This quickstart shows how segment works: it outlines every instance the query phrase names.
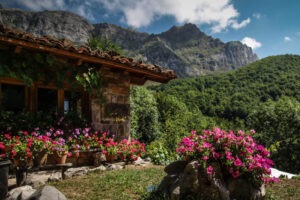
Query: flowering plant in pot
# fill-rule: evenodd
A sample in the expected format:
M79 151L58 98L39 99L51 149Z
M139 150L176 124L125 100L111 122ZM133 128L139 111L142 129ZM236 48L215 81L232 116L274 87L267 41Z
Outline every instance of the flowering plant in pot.
M29 165L33 158L31 149L32 141L30 138L25 137L13 136L11 139L11 151L9 152L9 156L13 163L16 167L24 167Z
M34 135L30 137L29 140L31 140L31 148L33 156L33 163L35 166L39 166L45 164L47 157L48 154L51 153L52 143L52 139L49 137L45 135Z
M128 161L132 161L137 159L138 157L143 156L146 152L145 148L145 144L140 142L139 141L132 138L131 141L129 141L125 139L120 142L119 146L120 154L123 154Z
M177 151L179 155L185 158L188 157L191 159L197 159L202 168L206 170L207 174L213 174L214 172L213 163L218 163L223 170L224 177L232 177L233 179L244 178L249 181L255 186L259 187L264 183L276 182L278 179L270 178L269 176L271 172L270 167L275 164L269 158L270 153L261 145L256 143L252 136L256 132L252 130L248 132L241 131L241 130L236 133L232 131L226 131L216 128L213 130L205 130L199 134L195 131L192 131L190 136L184 137L178 145Z
M106 159L107 161L111 161L115 160L118 152L118 143L113 140L112 138L108 138L105 144L102 145L102 153L106 155Z
M55 161L56 159L57 164L61 164L65 163L68 155L68 152L69 148L65 141L66 140L61 137L58 138L52 141L52 150L54 157Z

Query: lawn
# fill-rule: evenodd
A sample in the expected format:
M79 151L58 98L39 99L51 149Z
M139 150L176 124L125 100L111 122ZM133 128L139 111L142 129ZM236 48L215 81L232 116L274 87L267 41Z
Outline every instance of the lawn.
M91 173L88 175L74 178L58 182L53 184L55 186L66 195L67 198L71 200L97 200L95 199L104 200L130 200L141 199L146 192L147 186L155 185L158 184L165 175L162 166L154 166L146 168L131 168L117 171L95 172ZM279 183L268 187L267 190L266 200L300 200L300 179L296 179L286 180L282 179Z
M165 173L162 166L155 166L147 168L131 168L122 170L118 170L102 172L96 172L90 173L86 176L77 177L52 184L55 186L62 192L63 192L68 199L73 200L97 200L95 199L104 200L129 200L140 199L146 192L147 186L155 185L160 183L161 179L165 176Z

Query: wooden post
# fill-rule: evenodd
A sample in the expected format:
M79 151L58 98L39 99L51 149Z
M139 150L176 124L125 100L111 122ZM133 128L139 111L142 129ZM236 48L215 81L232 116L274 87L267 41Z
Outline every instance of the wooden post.
M64 112L64 91L63 89L59 89L58 92L58 113L59 113L63 114Z
M37 88L35 84L34 84L30 87L29 92L29 110L31 113L35 113L37 112L38 104L37 100L38 96Z

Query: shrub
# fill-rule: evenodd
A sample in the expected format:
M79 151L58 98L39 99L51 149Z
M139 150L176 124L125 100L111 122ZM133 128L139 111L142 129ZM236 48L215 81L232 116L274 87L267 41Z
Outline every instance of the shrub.
M240 130L236 134L232 131L227 132L216 127L214 130L204 130L202 134L197 134L196 131L192 131L190 136L184 137L179 144L177 150L180 156L190 159L198 159L200 164L206 170L207 174L212 174L214 169L210 163L218 162L224 170L224 174L231 176L234 178L244 177L254 184L260 186L263 182L267 183L277 181L277 179L265 177L271 173L270 167L275 164L268 158L270 154L262 145L257 144L251 136L256 132L253 130L247 133Z
M152 162L155 164L159 165L162 164L164 165L169 163L173 160L170 154L166 148L165 149L164 144L160 141L157 140L151 143L147 147L147 152L150 157Z

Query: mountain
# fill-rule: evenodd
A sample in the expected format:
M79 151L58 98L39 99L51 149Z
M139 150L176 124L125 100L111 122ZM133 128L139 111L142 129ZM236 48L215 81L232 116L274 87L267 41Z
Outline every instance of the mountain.
M225 43L218 39L213 38L200 31L196 25L192 24L186 24L183 26L174 26L165 32L158 34L148 34L106 23L92 24L83 18L70 12L58 11L28 12L15 9L0 9L0 22L15 28L21 29L35 34L39 36L44 35L49 35L58 38L65 38L80 44L86 43L91 36L98 36L102 38L107 38L121 46L127 56L133 57L142 61L166 67L175 71L179 77L185 77L196 76L208 73L212 71L224 71L238 68L257 60L257 56L253 53L251 48L237 41Z

